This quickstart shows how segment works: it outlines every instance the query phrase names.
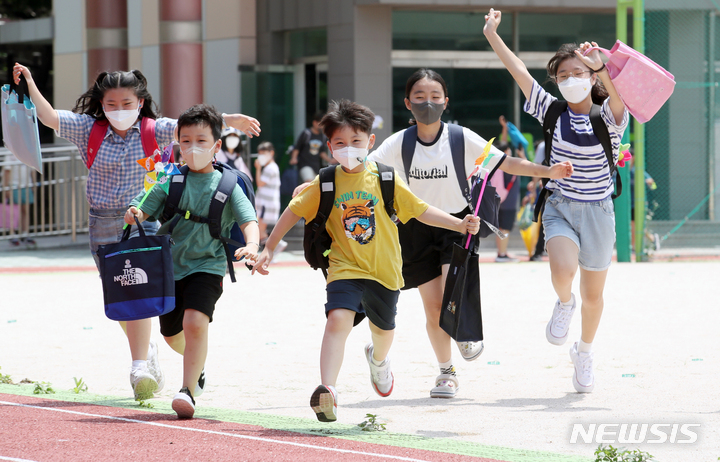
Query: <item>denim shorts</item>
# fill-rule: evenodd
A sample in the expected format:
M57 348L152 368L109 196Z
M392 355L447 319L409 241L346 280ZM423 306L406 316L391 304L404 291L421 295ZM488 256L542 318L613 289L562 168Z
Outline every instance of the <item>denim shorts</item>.
M615 240L615 227L614 206L611 198L607 196L604 200L588 202L578 201L563 196L560 190L556 190L547 198L542 218L544 228L546 247L551 238L562 236L572 240L577 246L579 250L578 258L579 266L587 271L602 271L610 267Z
M89 230L90 250L96 265L99 270L99 260L97 254L98 246L103 245L116 243L121 240L124 229L124 215L127 209L91 209L89 213ZM148 235L155 235L159 227L156 221L151 222L145 221L140 224ZM130 238L138 236L137 226L132 225Z

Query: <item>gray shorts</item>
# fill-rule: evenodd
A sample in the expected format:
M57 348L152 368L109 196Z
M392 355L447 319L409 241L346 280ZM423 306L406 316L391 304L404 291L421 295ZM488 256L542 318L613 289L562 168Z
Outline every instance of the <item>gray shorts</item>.
M602 271L610 267L615 240L615 228L614 205L610 197L600 201L588 202L577 201L563 196L560 190L556 190L547 198L542 218L544 229L546 245L553 237L562 236L572 240L577 246L579 250L578 261L580 267L589 271Z
M89 236L91 253L99 270L99 262L97 254L98 246L103 245L116 243L121 240L125 223L124 220L124 215L127 209L105 209L103 210L91 209L89 213ZM156 234L158 227L158 221L151 222L145 221L140 224L148 235L152 235ZM137 226L133 225L131 229L131 238L138 236Z

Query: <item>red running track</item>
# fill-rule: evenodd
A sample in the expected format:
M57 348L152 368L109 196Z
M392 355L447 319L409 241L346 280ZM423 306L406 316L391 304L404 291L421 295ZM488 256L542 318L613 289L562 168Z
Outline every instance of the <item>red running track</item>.
M326 460L331 461L430 461L453 462L457 461L500 462L493 459L481 458L361 442L268 429L262 427L214 420L196 419L179 421L175 415L13 395L0 394L0 460L31 461L153 461L157 460L228 461L289 461L296 462Z

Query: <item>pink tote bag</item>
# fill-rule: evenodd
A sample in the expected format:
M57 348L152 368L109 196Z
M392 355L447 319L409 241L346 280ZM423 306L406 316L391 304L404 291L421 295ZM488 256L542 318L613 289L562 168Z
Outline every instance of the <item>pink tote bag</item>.
M628 110L639 122L644 123L651 119L669 98L674 90L675 85L674 76L646 56L618 40L610 51L600 47L589 48L584 54L596 49L604 53L609 59L606 64L609 75L617 91Z
M20 208L19 204L14 204L12 205L4 203L0 203L0 229L7 230L17 230L19 224Z

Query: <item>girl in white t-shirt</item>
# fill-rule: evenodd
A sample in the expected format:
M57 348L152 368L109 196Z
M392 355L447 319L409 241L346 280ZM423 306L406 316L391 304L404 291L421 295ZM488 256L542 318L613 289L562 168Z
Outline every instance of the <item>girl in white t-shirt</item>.
M606 153L593 129L589 114L594 104L600 106L599 112L602 122L607 126L613 153L613 163L617 162L620 141L628 122L628 113L613 84L597 49L586 56L583 54L598 44L585 42L579 46L575 44L564 44L547 64L548 75L558 84L560 92L567 101L567 108L557 120L550 155L550 166L562 161L572 160L576 173L570 178L548 182L545 187L552 193L546 201L543 216L543 223L553 285L558 297L551 318L546 327L546 338L551 344L562 345L567 340L569 325L576 306L575 297L571 291L573 279L580 265L580 294L582 298L582 336L569 351L574 364L573 385L578 392L590 392L594 389L593 355L591 348L599 323L603 308L603 293L608 269L611 262L615 237L614 209L611 197L614 186ZM544 90L533 78L522 61L512 53L496 32L501 19L501 12L490 9L483 31L493 49L514 78L527 99L525 110L543 123L549 107L556 99Z
M413 114L412 124L417 124L417 140L407 179L402 158L402 146L405 129L386 139L367 159L394 167L398 175L402 176L414 194L429 204L458 217L472 212L459 186L452 159L447 126L440 118L449 101L446 84L438 73L429 69L419 69L407 80L405 94L405 105ZM462 234L430 227L413 219L403 225L398 226L403 259L404 289L418 288L422 298L427 321L426 327L428 336L439 363L440 372L431 391L431 397L444 398L454 397L459 385L452 361L451 338L439 325L444 286L452 255L453 243L464 244ZM572 163L566 162L547 167L516 158L508 157L493 147L490 169L496 167L510 174L547 177L559 179L572 175ZM469 173L475 168L474 162L482 153L487 143L485 139L468 129L463 127L465 150L465 171ZM477 359L483 350L483 342L457 342L463 358L469 361Z

